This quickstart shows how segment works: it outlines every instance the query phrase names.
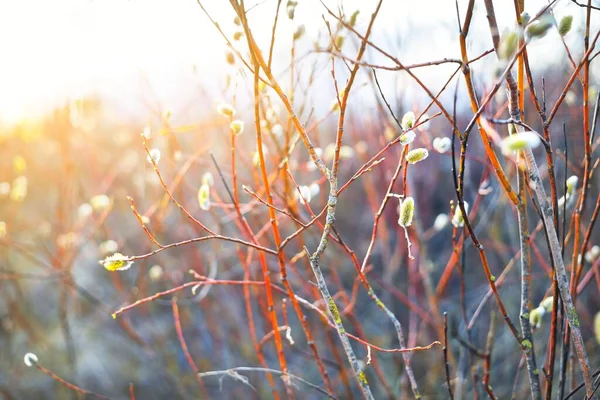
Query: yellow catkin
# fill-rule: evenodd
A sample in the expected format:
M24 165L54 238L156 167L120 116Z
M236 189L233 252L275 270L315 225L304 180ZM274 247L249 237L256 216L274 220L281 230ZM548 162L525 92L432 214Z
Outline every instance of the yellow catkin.
M399 214L399 218L398 222L401 227L407 227L411 225L413 219L415 206L414 203L414 199L411 197L407 197L401 202L400 207Z
M419 148L410 151L407 153L406 158L407 162L411 164L414 164L421 161L426 159L428 156L428 150L424 148Z

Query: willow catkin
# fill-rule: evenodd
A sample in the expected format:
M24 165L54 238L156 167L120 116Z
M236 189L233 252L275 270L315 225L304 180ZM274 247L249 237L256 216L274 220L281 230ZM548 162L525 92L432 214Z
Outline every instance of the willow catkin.
M210 209L211 202L210 201L210 189L209 184L205 183L200 186L197 197L200 208L205 211Z
M424 148L419 148L410 151L407 153L406 158L407 162L411 164L414 164L421 161L426 159L428 156L428 150Z
M573 20L573 16L572 15L568 15L564 17L563 17L560 22L558 28L559 33L561 36L565 36L571 29Z
M244 122L240 120L233 120L230 124L230 128L232 132L236 135L240 135L244 130Z
M130 258L120 253L116 253L107 257L103 260L98 262L106 269L110 271L117 271L126 270L130 268L133 263Z
M230 105L228 104L220 104L217 108L217 112L222 115L230 118L234 116L236 112L235 113L235 109Z
M413 220L414 212L414 199L411 197L406 197L400 204L399 215L399 219L398 221L399 225L405 228L411 225Z
M415 115L412 111L408 111L403 117L401 121L401 125L404 130L407 130L413 127L416 119Z

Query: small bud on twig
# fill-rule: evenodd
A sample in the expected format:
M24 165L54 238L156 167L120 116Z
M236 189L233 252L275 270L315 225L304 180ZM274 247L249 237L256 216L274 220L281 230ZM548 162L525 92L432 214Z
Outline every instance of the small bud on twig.
M26 353L24 357L24 362L27 367L31 367L37 365L38 361L38 357L33 353Z
M206 211L210 209L211 202L210 201L210 189L209 185L205 183L206 184L202 184L198 192L198 197L197 195L199 205L202 210Z
M510 155L512 152L526 149L530 148L535 148L540 145L541 141L537 133L530 131L525 132L520 132L509 136L503 139L501 145L503 154L506 156Z
M450 150L451 146L451 139L447 137L438 137L433 140L433 148L438 152L443 154Z
M545 308L541 306L537 308L532 310L531 311L529 315L529 321L532 327L536 329L540 327L541 327L542 320L545 313Z
M226 104L222 104L218 106L217 111L222 115L228 117L233 117L235 114L235 109L230 105Z
M561 19L558 29L560 36L564 36L570 31L572 26L573 16L569 15L567 15Z
M451 223L456 227L460 227L464 226L464 217L461 208L457 205L455 209L453 217ZM466 213L468 213L468 210L469 206L467 202L464 202L464 208Z
M407 162L411 164L414 164L421 161L426 159L428 157L428 153L427 149L423 148L420 148L412 150L411 151L407 153L406 158Z
M407 197L400 203L399 214L399 218L398 222L401 227L407 227L411 225L413 220L414 212L414 199L411 197Z
M126 270L130 268L133 263L129 258L120 253L115 253L112 255L107 257L103 260L98 262L106 269L110 271L117 271Z
M244 127L244 122L240 120L235 120L230 123L230 128L232 132L236 135L241 135L239 134L243 133Z
M407 130L413 127L416 118L414 113L412 111L408 111L403 117L401 123L402 129Z
M526 32L529 37L535 37L540 38L544 36L553 25L553 17L550 15L544 15L537 20L530 23L526 28Z
M412 130L405 132L400 135L400 143L403 145L407 145L413 142L416 136L416 135L413 130Z

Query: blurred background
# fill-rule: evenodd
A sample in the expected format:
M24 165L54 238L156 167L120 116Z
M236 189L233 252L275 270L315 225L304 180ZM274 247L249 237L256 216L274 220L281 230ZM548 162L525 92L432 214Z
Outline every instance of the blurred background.
M137 399L233 398L268 398L271 394L264 372L244 372L254 389L230 377L206 377L201 390L178 339L171 294L111 318L118 308L194 280L190 270L215 279L244 280L243 259L247 259L254 280L263 279L257 254L230 242L212 241L185 245L136 261L128 271L109 272L97 262L116 252L130 256L147 254L155 249L131 209L130 196L147 227L161 244L175 243L205 234L170 201L144 149L142 134L153 154L166 185L190 214L221 235L244 238L228 193L233 181L229 121L216 111L220 103L232 104L246 127L236 144L238 190L244 215L263 246L274 248L267 209L241 188L264 194L256 162L252 75L232 54L222 36L194 0L62 0L52 1L0 1L0 326L0 395L7 399L51 399L78 398L74 392L22 361L26 352L36 353L41 365L77 386L113 398L128 398L132 386ZM397 201L392 199L383 213L377 241L369 265L369 279L377 293L402 322L409 347L440 341L422 274L429 276L442 312L448 312L450 337L465 337L462 307L471 319L489 290L477 252L466 238L462 258L464 281L446 267L453 251L450 201L455 199L450 154L432 150L433 139L451 135L449 122L438 116L417 129L416 145L430 149L429 159L411 168L407 183L417 203L415 228L417 261L408 263L404 231L398 226ZM282 2L273 55L273 69L285 90L292 92L295 108L326 160L330 162L337 119L331 57L325 50L331 41L326 23L337 25L325 6L348 17L359 10L355 29L364 33L376 1L299 1L292 20ZM193 293L189 288L176 293L183 335L199 372L259 365L249 334L243 287L216 284ZM413 1L384 1L370 40L406 64L460 57L455 2L437 0ZM484 157L479 138L472 139L465 178L466 201L477 206L473 221L496 277L508 266L500 292L514 321L518 320L520 274L511 263L519 248L516 216ZM347 116L340 182L344 182L399 134L368 68L362 68L352 89ZM374 218L402 152L396 145L385 153L385 159L339 196L336 231L362 262L371 236ZM342 247L331 241L321 263L341 308L356 293L354 308L343 316L348 330L384 348L399 348L392 325L358 286L352 260ZM568 93L551 129L560 183L570 175L582 176L583 137L581 120L582 86L576 82ZM545 77L547 105L552 108L573 70L557 31L553 30L527 47L538 92ZM497 317L491 384L499 398L528 396L526 371L518 368L521 353L505 324ZM335 331L324 325L317 312L304 310L339 398L360 397L354 381L346 385L339 371L351 374ZM404 71L377 71L381 91L398 118L410 110L419 117L431 99ZM322 230L315 224L286 248L291 284L297 294L322 308L302 247L315 250ZM295 344L284 341L290 372L322 387L322 380L291 304L282 310L282 295L275 296L280 320L287 314ZM276 172L289 119L274 90L262 91L267 171ZM380 374L367 369L376 398L411 396L401 354L372 352ZM328 186L300 143L290 155L289 168L297 184L311 188L310 208L318 215L327 202ZM446 398L441 346L411 355L414 369L424 398ZM592 322L600 304L596 283L592 280L578 296L578 308L593 370L600 361ZM264 54L268 51L277 0L247 2L249 24ZM573 29L564 39L576 63L583 57L584 8L565 0L553 7L555 18L573 15ZM532 263L534 307L546 296L551 285L546 242L541 233L533 239L537 251ZM231 40L239 29L228 1L200 0L241 55L247 55L246 39ZM463 129L472 117L460 70L439 99L451 111L456 88L457 125ZM476 3L468 48L470 59L492 48L483 4ZM493 52L471 66L477 92L486 93L494 83L499 62ZM436 94L458 67L450 63L415 70L415 74ZM270 332L262 287L252 287L252 306L259 340ZM469 334L469 340L484 348L494 301L484 303ZM301 221L309 222L312 214L296 199L287 198L280 178L273 185L276 206L292 206ZM534 334L539 366L544 364L549 330L548 318ZM515 25L514 8L496 1L496 11L501 32ZM481 363L453 338L450 352L480 373ZM207 173L213 174L208 211L198 203L198 192ZM342 29L344 55L354 59L360 42L352 33ZM506 95L502 89L485 113L505 118ZM595 106L600 68L596 60L591 69L590 103ZM269 365L278 368L274 343L267 338L262 350ZM539 117L527 98L525 122L541 131ZM370 47L364 59L373 65L394 65ZM338 57L333 68L341 87L349 72ZM300 385L297 398L325 398L316 391ZM280 223L284 237L299 228L284 215ZM276 257L266 257L276 284L281 284ZM533 16L547 2L527 0L524 8ZM598 197L598 177L593 176L589 198ZM536 150L541 171L546 171L543 149ZM482 390L468 383L467 399ZM367 351L356 345L357 356L365 363ZM506 159L506 169L514 181L514 165ZM596 33L600 24L595 12L591 30ZM589 218L595 202L590 200L584 215ZM425 112L431 117L439 111L435 106ZM600 244L596 231L589 245ZM539 222L532 210L531 229ZM457 7L464 12L467 2L460 0ZM599 159L596 142L592 159ZM304 33L293 39L301 25Z

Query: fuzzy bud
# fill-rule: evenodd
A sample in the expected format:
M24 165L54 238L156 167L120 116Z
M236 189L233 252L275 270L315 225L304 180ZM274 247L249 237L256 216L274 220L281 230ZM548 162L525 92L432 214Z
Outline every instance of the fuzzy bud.
M503 154L507 156L511 154L511 152L534 148L538 147L540 145L541 141L537 133L530 131L520 132L509 136L503 139L501 145Z
M464 226L464 217L462 211L458 205L457 205L454 211L454 213L451 223L456 227L460 227ZM469 206L467 202L464 202L464 208L466 212L467 214Z
M356 10L351 16L348 21L348 25L352 27L353 27L356 25L358 14L359 16L360 11L358 10Z
M142 134L145 139L150 139L152 136L152 129L148 126L147 126L143 129Z
M438 137L433 140L433 148L439 153L445 153L451 149L451 139L447 137Z
M504 34L500 42L498 49L498 54L500 59L505 60L509 59L513 55L517 48L519 41L521 37L520 31L513 30Z
M91 198L90 203L91 206L93 210L94 211L98 212L110 207L111 203L111 200L106 195L102 194L103 195L98 195Z
M545 312L552 312L553 306L553 296L549 296L542 301L539 306L543 308L544 308Z
M315 198L320 192L320 186L316 183L314 183L309 186L311 198Z
M535 37L540 38L544 36L553 25L553 17L550 15L544 15L537 20L530 23L526 28L526 32L529 37Z
M401 124L402 128L405 130L411 129L414 125L416 119L415 115L412 111L408 111L410 112L405 113L402 119Z
M295 15L295 10L298 3L296 2L298 1L290 0L287 3L286 7L286 11L289 19L292 20L294 19Z
M77 215L80 220L84 220L90 216L93 212L93 210L92 206L88 203L83 203L78 207L77 211Z
M449 216L446 214L438 214L434 221L433 227L435 231L441 231L448 224L449 220Z
M33 353L26 353L24 357L24 362L27 367L32 367L38 364L38 357Z
M214 180L213 176L211 172L207 172L203 175L202 180L202 184L208 185L209 186L213 186L214 184Z
M426 159L428 157L428 153L427 149L423 148L420 148L409 151L407 154L406 157L407 162L411 164L414 164L421 161Z
M244 122L240 120L235 120L231 122L230 127L231 131L236 135L241 135L239 134L243 133L244 127Z
M539 307L530 311L529 320L532 328L538 329L541 325L543 317L546 311L545 311L544 307Z
M253 151L252 160L253 165L259 167L261 163L260 156L258 149L254 152ZM263 155L269 154L268 153L268 149L263 143L262 149Z
M403 200L402 200L399 206L399 215L398 224L405 228L411 225L413 219L415 206L413 197L407 197Z
M163 268L159 265L154 265L149 269L148 273L151 280L151 281L156 282L160 280L162 278L163 274Z
M227 53L226 51L226 60L227 64L232 65L236 64L235 63L235 57L233 53L228 51Z
M335 46L339 51L342 48L345 41L345 36L342 34L338 34L335 38Z
M564 36L570 31L572 27L573 17L572 15L567 15L561 19L558 29L560 36Z
M235 31L233 35L233 39L236 41L238 41L243 37L244 33L241 31Z
M585 261L591 264L595 262L600 256L600 248L598 245L594 245L589 251L585 253Z
M235 114L235 109L230 105L226 104L222 104L218 106L217 111L222 115L228 117L233 117Z
M125 256L120 253L116 253L111 256L106 257L104 260L98 262L106 269L110 271L117 271L126 270L130 268L133 263L129 258Z
M284 129L281 124L277 123L271 127L271 133L277 137L279 137L283 136L284 132Z
M302 37L305 33L305 26L303 25L299 25L296 29L293 35L293 40L295 41L301 39Z
M299 191L296 191L295 194L296 198L298 199L301 204L305 204L311 201L312 199L312 191L310 187L308 186L302 185L304 186L299 186Z
M147 160L150 163L157 163L159 162L161 157L161 153L159 149L155 148L154 148L150 150L148 155Z
M401 134L399 138L402 145L407 145L413 142L416 136L415 132L411 130L409 131L407 131Z
M205 183L201 185L200 189L199 189L197 197L199 205L202 210L206 211L210 209L211 202L210 201L210 189L209 185Z
M578 177L575 175L571 175L566 181L567 196L571 196L573 194L577 187L578 183Z
M118 249L118 243L113 240L106 240L99 245L99 248L103 255L109 254L116 253Z

